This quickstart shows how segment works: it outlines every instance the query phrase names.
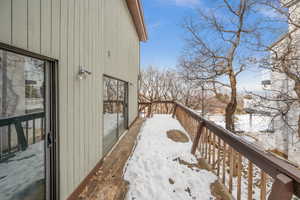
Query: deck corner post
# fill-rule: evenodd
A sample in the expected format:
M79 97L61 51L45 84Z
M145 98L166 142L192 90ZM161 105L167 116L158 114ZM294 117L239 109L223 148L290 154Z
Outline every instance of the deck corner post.
M287 176L283 174L278 174L276 177L275 181L273 184L271 192L269 196L268 200L291 200L293 196L293 180Z
M146 117L150 118L152 114L152 103L151 101L148 109L148 116Z
M197 133L195 138L193 144L191 152L194 156L195 155L197 147L199 143L200 138L203 131L204 125L205 127L205 122L203 121L201 121L198 127Z
M174 102L174 107L173 111L172 118L175 118L177 106L176 102Z

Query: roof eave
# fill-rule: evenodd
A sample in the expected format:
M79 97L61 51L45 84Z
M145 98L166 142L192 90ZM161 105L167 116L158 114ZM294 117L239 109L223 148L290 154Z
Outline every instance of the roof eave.
M146 26L145 24L143 10L140 0L126 0L128 7L130 12L138 34L140 41L146 41L148 40L148 36Z

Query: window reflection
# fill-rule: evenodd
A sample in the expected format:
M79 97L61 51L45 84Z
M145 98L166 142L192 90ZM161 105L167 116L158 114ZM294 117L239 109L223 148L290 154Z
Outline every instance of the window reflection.
M127 107L127 83L108 77L104 77L104 107L104 135L103 144L104 142L104 153L107 153L112 147L118 139L119 136L124 132L127 127L128 110Z
M117 80L111 79L105 77L104 80L104 152L107 153L111 147L116 141L118 137L118 131L117 133L118 123L117 100L118 82Z
M38 200L45 199L45 163L44 142L45 134L44 105L44 76L45 62L40 60L20 55L2 50L0 50L0 200L7 200L32 199Z
M126 111L127 105L126 96L127 90L126 92L127 84L124 82L119 82L118 87L118 121L119 127L118 125L119 131L119 135L121 135L127 128L127 119L126 114L127 116L127 109Z

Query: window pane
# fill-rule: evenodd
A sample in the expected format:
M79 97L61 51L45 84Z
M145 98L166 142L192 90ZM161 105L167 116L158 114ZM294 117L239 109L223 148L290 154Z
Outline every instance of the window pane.
M0 50L0 200L25 199L45 199L45 153L44 140L45 136L44 103L44 61L39 60L9 52Z
M104 80L104 132L104 137L103 141L104 145L104 153L107 153L116 141L117 141L118 137L118 114L117 110L118 88L118 81L116 80L105 77Z
M127 108L126 95L126 86L127 84L125 82L119 81L118 88L118 119L119 135L121 135L126 130L127 126L126 121L127 115L127 111L126 106Z

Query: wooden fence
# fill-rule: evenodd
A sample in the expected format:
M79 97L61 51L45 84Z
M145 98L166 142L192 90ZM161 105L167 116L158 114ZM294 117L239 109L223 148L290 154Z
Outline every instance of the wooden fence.
M172 114L181 124L189 134L193 142L191 152L199 158L204 159L211 167L214 173L218 176L219 180L226 188L231 195L237 200L244 199L252 200L253 199L288 200L295 198L300 197L300 169L288 162L279 158L247 141L237 134L233 133L202 117L196 112L177 102L171 102L155 101L157 102L139 103L139 111L145 116L150 117L154 114Z

